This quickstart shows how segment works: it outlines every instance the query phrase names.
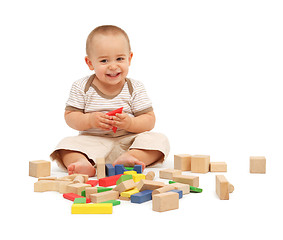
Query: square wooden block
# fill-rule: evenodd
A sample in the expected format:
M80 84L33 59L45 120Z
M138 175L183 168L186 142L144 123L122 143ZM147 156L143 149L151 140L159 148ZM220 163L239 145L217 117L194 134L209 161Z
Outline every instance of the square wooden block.
M36 177L36 178L41 177L45 177L50 176L51 170L51 162L49 161L41 160L37 160L35 161L30 161L29 164L29 176Z
M194 173L207 173L209 172L210 156L208 155L193 155L191 158L191 171Z
M263 156L251 156L250 159L250 173L266 173L266 158Z
M174 169L185 171L190 171L191 169L191 155L187 154L181 154L177 155L174 155Z
M160 170L159 173L159 178L172 180L174 176L181 175L182 173L182 171L181 170L171 169L162 169L164 170Z

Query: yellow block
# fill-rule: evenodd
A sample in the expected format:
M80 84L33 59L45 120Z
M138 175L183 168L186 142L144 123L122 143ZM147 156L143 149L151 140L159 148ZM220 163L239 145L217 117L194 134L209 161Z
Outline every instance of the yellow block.
M135 171L126 171L125 170L124 175L133 175L138 173Z
M74 214L112 214L113 205L110 203L101 203L97 204L73 204L71 209L71 213Z
M143 179L145 179L145 175L143 174L134 174L132 175L133 177L134 182L138 182Z
M128 197L128 198L132 196L130 195L132 195L139 192L140 191L136 188L129 190L121 193L120 195L123 197Z

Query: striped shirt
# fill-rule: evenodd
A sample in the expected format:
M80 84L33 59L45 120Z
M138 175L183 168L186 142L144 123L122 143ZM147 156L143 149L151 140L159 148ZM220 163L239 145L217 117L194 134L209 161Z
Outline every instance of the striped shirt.
M78 80L73 83L68 101L67 101L65 110L72 111L80 111L84 113L95 112L101 112L106 113L115 109L123 107L123 112L128 114L132 117L138 116L148 112L153 111L151 100L150 100L142 83L138 81L131 79L127 78L123 88L120 93L115 96L111 96L103 94L96 86L92 83L95 75L91 75ZM128 134L129 132L118 128L117 132L114 134L112 130L106 131L99 129L95 128L80 132L80 134L94 135L99 136L103 136L116 137Z

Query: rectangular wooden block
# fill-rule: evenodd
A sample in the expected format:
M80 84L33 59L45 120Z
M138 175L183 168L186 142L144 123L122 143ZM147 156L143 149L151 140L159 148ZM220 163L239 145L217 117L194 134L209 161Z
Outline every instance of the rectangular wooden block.
M131 196L132 195L137 193L140 191L136 188L133 188L133 189L123 192L122 191L120 195L122 196L120 197L125 197L130 198Z
M175 186L176 185L168 184L170 185L166 185L160 188L156 189L152 192L152 195L158 194L170 191L171 190L176 189Z
M111 190L111 191L102 192L100 193L90 194L90 196L91 202L96 203L98 203L110 200L114 200L119 198L119 193L120 192L116 191Z
M122 175L121 173L120 175L116 175L112 176L99 179L99 185L105 187L116 185L116 183L118 180Z
M138 204L142 203L152 200L152 190L144 190L144 191L131 195L131 202L134 203L140 203Z
M130 180L124 181L122 182L113 189L114 191L118 191L119 193L132 189L136 187L136 184L133 179L128 179Z
M34 192L40 192L51 191L55 191L59 192L59 187L60 181L48 180L41 180L39 181L34 183Z
M223 200L229 200L229 183L226 179L224 175L216 175L216 192L220 199Z
M224 162L211 162L210 165L210 172L227 172L227 164Z
M173 178L173 176L181 175L182 173L182 171L181 170L171 169L163 169L165 170L160 170L159 173L159 178L172 180Z
M82 194L80 193L84 190L85 190L86 187L91 187L91 185L90 184L80 183L73 183L75 184L71 184L67 186L67 191L70 193L74 193L80 195Z
M174 155L174 169L185 171L190 171L191 169L191 155L187 154L177 154L179 155Z
M154 190L161 187L165 186L166 185L162 182L156 181L146 180L142 180L137 184L137 188L140 192L146 190Z
M86 187L85 190L85 194L87 198L90 198L90 194L93 194L98 192L97 187Z
M199 177L197 176L180 175L179 175L174 177L173 176L173 181L186 184L189 184L190 186L199 187Z
M133 174L132 176L135 183L139 182L140 180L145 179L145 175L143 174Z
M35 161L30 161L29 164L29 176L36 177L36 178L41 177L45 177L50 176L51 170L51 162L49 161L41 160L37 160Z
M63 194L63 196L64 198L69 200L72 201L73 201L78 198L84 198L84 197L81 196L77 194L71 193L67 193ZM86 203L90 203L90 199L89 198L85 198L86 200Z
M112 214L113 208L113 204L109 203L101 203L99 204L73 204L71 209L71 213L74 214Z
M105 178L106 174L105 167L105 159L103 158L97 158L96 161L96 167L97 175L97 179L104 178Z
M179 208L179 194L175 192L168 192L164 193L158 194L152 196L152 209L153 211L162 212L177 209Z
M175 183L170 184L175 186L174 187L174 188L182 191L183 193L183 195L191 193L190 192L190 185L182 183L177 183L177 182Z
M263 156L251 156L250 159L250 173L266 173L266 158Z
M210 156L208 155L195 155L191 156L191 171L194 173L207 173L209 172Z

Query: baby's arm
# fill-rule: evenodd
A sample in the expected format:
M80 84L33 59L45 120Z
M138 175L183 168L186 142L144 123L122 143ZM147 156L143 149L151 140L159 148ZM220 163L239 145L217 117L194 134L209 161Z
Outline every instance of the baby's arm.
M67 125L76 130L80 131L84 131L93 128L98 128L104 130L111 130L112 128L113 120L112 122L111 117L103 113L99 112L84 113L79 111L70 111L66 110L65 113L65 120L67 124Z
M127 113L117 114L113 117L114 123L113 125L118 128L126 130L133 133L139 133L152 130L154 128L155 122L155 115L153 111L150 111L150 112L142 114L136 117L130 117Z

